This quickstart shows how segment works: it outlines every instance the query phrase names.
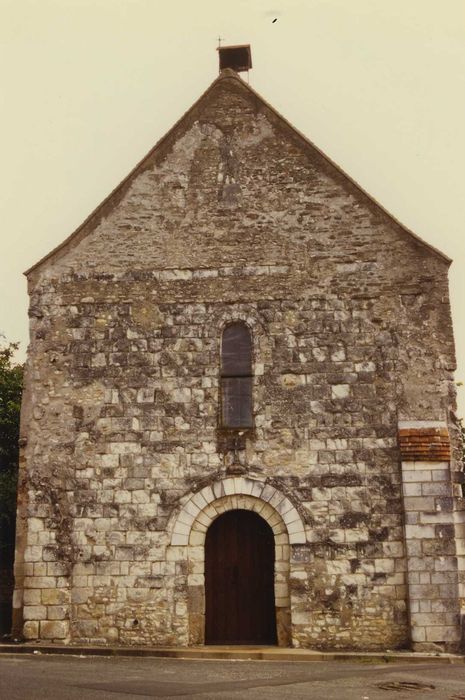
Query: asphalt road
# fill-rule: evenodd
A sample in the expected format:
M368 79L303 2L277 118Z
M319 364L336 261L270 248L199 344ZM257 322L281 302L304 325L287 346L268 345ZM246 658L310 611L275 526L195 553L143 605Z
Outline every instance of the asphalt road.
M33 656L8 654L0 657L0 700L143 700L147 698L193 698L197 700L391 700L424 700L465 700L465 665L423 664L394 664L334 662L224 661L115 657ZM404 690L399 689L398 683L408 683Z

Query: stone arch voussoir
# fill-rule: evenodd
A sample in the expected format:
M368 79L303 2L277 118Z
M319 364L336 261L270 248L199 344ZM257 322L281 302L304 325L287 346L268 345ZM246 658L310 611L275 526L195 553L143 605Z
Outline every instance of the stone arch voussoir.
M248 508L257 512L263 511L262 516L270 525L275 533L276 522L270 522L273 518L271 512L276 513L284 525L289 544L302 544L306 543L305 527L300 515L290 500L284 494L274 487L261 481L243 477L231 477L216 482L212 485L207 486L192 495L186 500L174 522L171 538L171 546L188 546L194 523L196 523L195 531L206 531L211 523L220 513L238 506L231 506L232 501L228 500L228 508L225 507L225 497L249 496L257 502L250 501ZM271 509L263 508L266 503ZM216 502L221 509L217 509Z

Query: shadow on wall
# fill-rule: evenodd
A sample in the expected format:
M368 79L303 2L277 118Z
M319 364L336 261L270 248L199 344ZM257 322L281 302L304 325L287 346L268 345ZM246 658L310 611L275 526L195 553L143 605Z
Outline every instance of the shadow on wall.
M13 569L13 558L11 555L11 561L2 561L0 568L0 636L9 635L11 629L12 619L12 600L14 584Z

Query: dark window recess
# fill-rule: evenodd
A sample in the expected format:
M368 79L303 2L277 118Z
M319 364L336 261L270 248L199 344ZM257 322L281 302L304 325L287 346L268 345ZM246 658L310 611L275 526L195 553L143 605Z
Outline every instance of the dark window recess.
M252 350L250 333L246 325L242 323L235 323L226 327L223 333L222 342L222 360L221 375L224 377L243 377L252 375Z
M252 377L240 377L238 378L222 378L222 423L225 427L234 428L252 427Z
M238 72L247 71L252 67L251 50L250 45L238 45L236 46L228 46L218 47L219 57L219 67L221 71L226 68L230 68Z
M221 419L223 427L232 428L247 428L253 426L252 413L252 345L250 333L245 323L235 323L226 327L223 333L221 355Z

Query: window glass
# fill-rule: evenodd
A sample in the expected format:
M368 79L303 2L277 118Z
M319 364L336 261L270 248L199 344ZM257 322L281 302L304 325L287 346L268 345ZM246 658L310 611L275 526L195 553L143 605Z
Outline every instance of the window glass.
M221 360L221 419L223 427L232 428L244 428L253 426L252 413L252 345L250 333L245 323L235 323L226 327L222 337Z
M224 377L251 376L252 372L251 343L250 333L246 325L242 323L235 323L226 327L223 333L221 359L222 361L221 374Z

